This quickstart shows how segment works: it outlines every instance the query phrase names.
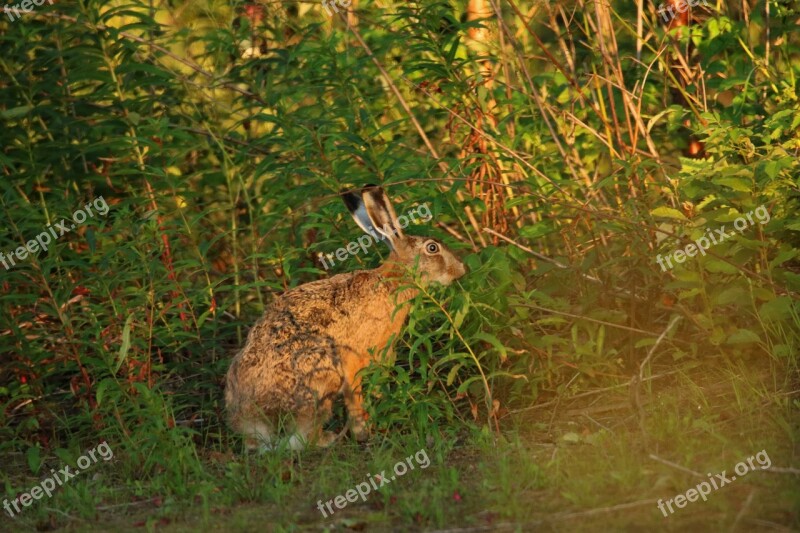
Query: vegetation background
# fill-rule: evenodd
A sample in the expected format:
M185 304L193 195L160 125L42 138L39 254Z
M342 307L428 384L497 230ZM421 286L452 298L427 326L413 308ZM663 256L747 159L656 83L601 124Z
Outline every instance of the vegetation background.
M13 499L104 440L115 455L15 516L2 513L0 531L151 531L444 530L800 530L798 353L800 349L800 164L800 5L790 0L720 0L662 17L653 3L530 0L354 1L350 10L316 2L86 0L45 4L16 21L0 18L0 210L0 251L7 254L98 196L109 202L109 214L89 219L45 251L0 271L0 459L4 498ZM347 438L330 449L248 456L223 422L222 387L227 364L266 305L285 289L335 273L376 266L385 250L357 256L326 273L317 259L359 236L337 195L343 189L380 182L403 210L430 201L435 219L409 231L439 235L464 257L472 273L447 290L430 290L417 300L394 367L372 367L367 376L374 436L364 447ZM325 519L316 506L424 447L432 463ZM655 505L765 449L774 468L748 475L665 518ZM655 260L760 206L766 207L771 217L665 272Z

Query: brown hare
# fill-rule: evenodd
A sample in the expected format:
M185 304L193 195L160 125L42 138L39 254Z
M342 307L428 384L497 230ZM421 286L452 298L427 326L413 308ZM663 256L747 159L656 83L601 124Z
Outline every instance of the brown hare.
M437 282L446 285L466 274L465 267L454 254L435 238L404 235L388 196L380 187L369 185L358 194L350 192L344 195L345 204L358 225L367 233L386 241L392 251L386 261L376 269L340 274L296 287L276 299L252 329L243 348L234 358L227 374L225 399L230 426L245 436L247 449L271 450L276 443L279 424L285 424L291 449L301 449L309 442L325 447L335 441L336 435L321 428L330 417L335 396L343 392L351 431L358 440L366 439L367 431L359 371L364 368L398 337L409 311L409 302L419 290L409 286L409 275L416 270L421 283Z

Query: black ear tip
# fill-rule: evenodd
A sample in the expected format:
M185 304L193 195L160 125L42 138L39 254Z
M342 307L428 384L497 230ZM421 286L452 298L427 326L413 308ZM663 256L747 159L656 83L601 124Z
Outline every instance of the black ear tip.
M362 202L360 194L355 193L350 189L345 189L340 192L340 194L349 212L353 212L357 210Z

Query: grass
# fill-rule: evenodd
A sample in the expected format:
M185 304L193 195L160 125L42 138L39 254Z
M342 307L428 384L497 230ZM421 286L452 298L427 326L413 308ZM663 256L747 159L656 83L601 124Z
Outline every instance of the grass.
M707 368L657 367L654 379L642 383L642 423L628 386L584 392L577 398L564 397L502 416L503 430L499 434L479 428L421 442L414 435L390 432L375 436L365 446L346 439L327 449L252 455L242 454L233 440L222 447L199 448L197 458L186 458L194 481L186 484L186 494L162 495L184 467L158 468L150 475L138 478L132 455L119 443L110 443L116 454L111 462L93 465L87 475L59 489L52 498L37 502L14 520L14 531L48 529L47 518L56 516L67 531L119 530L186 531L194 530L253 531L395 530L400 529L482 531L543 529L589 531L599 527L609 530L711 528L738 531L797 528L800 523L800 486L795 457L798 439L798 391L782 392L774 390L775 370L752 360L732 361L719 355ZM345 494L351 488L423 449L430 460L428 468L416 468L345 508L323 518L316 504ZM736 464L765 450L774 470L757 469L709 494L707 501L697 500L665 518L656 501L669 500L724 470L730 479ZM11 479L16 489L34 485L38 478L19 474ZM23 457L17 457L13 470L24 471ZM56 457L46 459L47 466L61 464ZM52 512L69 508L70 514Z

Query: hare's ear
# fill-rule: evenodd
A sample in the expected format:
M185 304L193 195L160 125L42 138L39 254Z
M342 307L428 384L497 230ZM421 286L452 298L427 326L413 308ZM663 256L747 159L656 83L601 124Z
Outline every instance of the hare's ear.
M386 240L386 238L374 225L368 213L362 194L363 194L363 189L361 193L356 193L349 191L341 193L344 202L351 215L359 227L366 233L370 235L377 241ZM369 185L364 189L377 186ZM389 246L391 247L391 242L388 242Z
M397 241L404 239L404 235L390 200L382 188L372 185L368 185L362 191L362 197L366 212L375 230L389 241L391 247L395 250Z

